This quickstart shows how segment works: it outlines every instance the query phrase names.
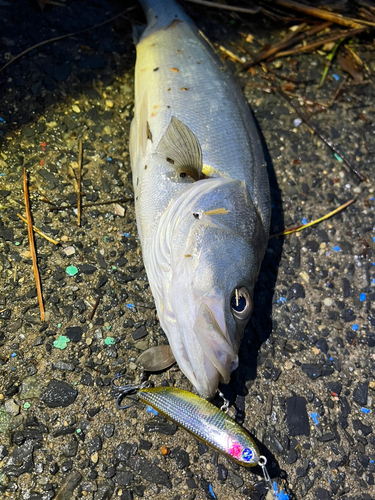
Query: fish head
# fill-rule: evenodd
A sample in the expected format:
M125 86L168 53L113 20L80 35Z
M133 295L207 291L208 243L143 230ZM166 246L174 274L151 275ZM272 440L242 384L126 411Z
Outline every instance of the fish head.
M244 181L213 178L196 182L187 187L163 217L164 237L159 233L159 242L163 241L162 251L168 263L164 262L165 280L159 278L159 283L164 282L159 294L155 294L160 322L167 335L175 358L181 369L193 384L201 396L208 398L213 397L220 381L228 384L231 372L238 366L238 351L245 327L250 317L253 306L253 290L263 255L266 235L258 212L251 199Z

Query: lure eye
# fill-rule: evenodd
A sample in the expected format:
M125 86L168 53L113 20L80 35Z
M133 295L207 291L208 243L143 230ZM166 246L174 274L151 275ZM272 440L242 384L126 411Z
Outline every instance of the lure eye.
M232 313L237 320L243 320L247 319L251 312L252 308L252 301L250 295L248 291L245 287L241 287L235 289L231 297L230 302Z
M253 457L253 451L249 448L244 448L242 452L242 457L245 461L250 462Z

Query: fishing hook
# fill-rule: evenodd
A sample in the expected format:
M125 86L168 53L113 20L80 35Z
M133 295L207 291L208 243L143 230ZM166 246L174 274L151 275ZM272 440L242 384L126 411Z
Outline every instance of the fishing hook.
M118 386L113 382L119 378L123 375L116 375L111 381L111 387L120 393L116 399L116 405L118 409L126 409L132 406L132 404L121 406L121 400L125 397L141 389L147 388L152 386L151 382L147 380L141 383L137 384L126 384L122 386Z

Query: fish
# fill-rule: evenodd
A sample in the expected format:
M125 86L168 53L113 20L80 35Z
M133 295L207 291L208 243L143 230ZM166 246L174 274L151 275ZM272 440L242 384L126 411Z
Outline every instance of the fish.
M260 136L247 101L231 75L227 71L205 37L179 5L172 0L140 0L147 19L147 27L135 31L136 48L134 117L131 125L129 145L134 191L136 219L144 263L162 329L166 334L174 356L181 370L203 398L212 399L220 383L229 383L231 372L237 368L239 347L253 308L253 291L268 241L270 214L270 198L267 168Z

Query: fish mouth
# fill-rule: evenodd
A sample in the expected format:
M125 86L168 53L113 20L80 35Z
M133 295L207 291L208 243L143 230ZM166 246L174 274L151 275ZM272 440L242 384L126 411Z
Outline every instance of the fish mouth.
M229 382L231 372L238 367L238 357L229 340L226 330L224 316L222 321L216 319L212 309L205 303L201 303L190 335L183 339L185 360L187 358L188 362L181 367L185 374L192 382L200 395L205 398L211 398L215 395L219 382L225 383ZM219 323L224 324L221 327Z

